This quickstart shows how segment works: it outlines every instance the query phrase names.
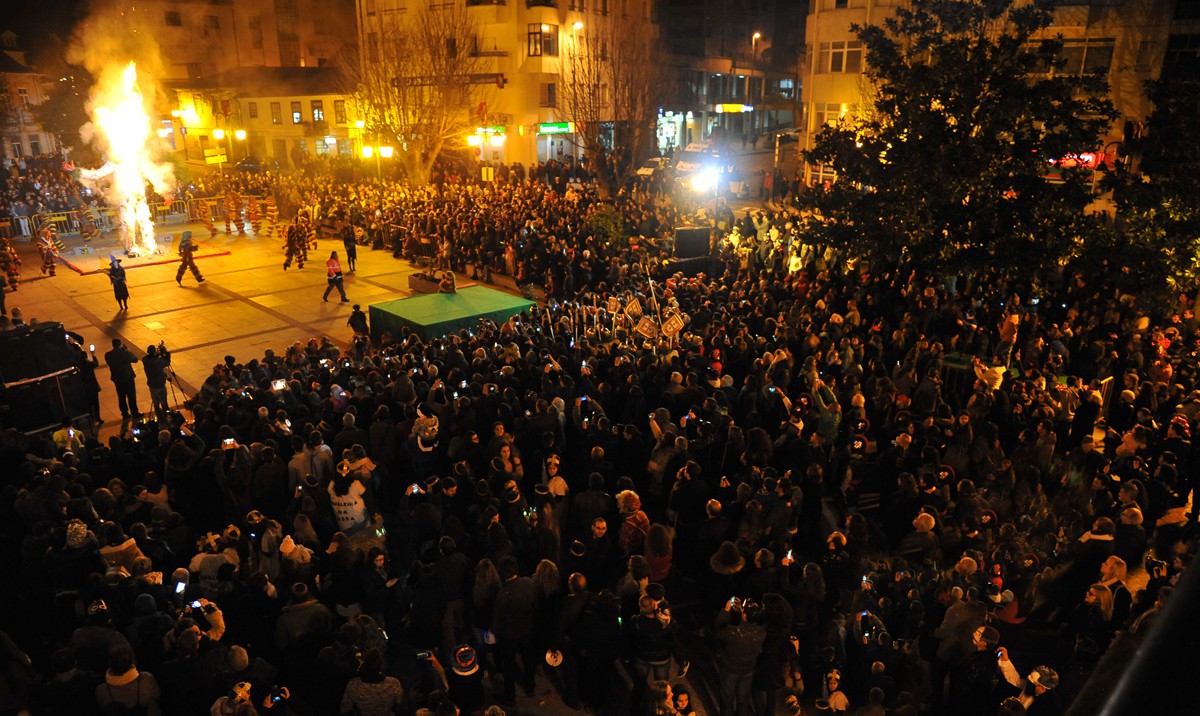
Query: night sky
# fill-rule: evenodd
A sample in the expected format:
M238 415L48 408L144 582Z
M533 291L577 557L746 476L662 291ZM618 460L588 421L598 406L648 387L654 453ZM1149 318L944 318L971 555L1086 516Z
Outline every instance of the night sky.
M20 48L28 51L32 59L36 60L38 53L47 47L50 37L56 35L65 43L69 39L76 22L87 14L90 3L85 0L38 0L34 2L11 3L11 7L6 8L0 27L11 30L17 34Z

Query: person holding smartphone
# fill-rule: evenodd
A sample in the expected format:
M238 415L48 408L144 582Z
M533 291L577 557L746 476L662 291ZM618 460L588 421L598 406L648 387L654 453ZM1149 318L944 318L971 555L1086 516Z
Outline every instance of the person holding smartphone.
M77 453L82 450L84 446L82 438L82 433L74 427L72 419L68 416L64 416L60 428L53 433L51 437L60 455L64 452L69 451Z
M123 418L140 417L141 414L137 404L136 385L136 374L133 367L139 361L119 339L115 337L112 341L112 349L104 354L104 360L110 371L110 378L113 383L117 393L119 407Z

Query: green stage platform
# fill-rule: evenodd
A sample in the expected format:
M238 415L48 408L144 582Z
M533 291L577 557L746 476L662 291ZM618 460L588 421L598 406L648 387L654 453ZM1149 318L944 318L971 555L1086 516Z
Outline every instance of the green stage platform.
M475 327L481 318L501 323L512 316L535 306L535 302L481 286L470 286L451 294L431 293L369 305L370 328L373 340L378 341L383 333L388 332L398 339L402 328L406 326L426 340Z

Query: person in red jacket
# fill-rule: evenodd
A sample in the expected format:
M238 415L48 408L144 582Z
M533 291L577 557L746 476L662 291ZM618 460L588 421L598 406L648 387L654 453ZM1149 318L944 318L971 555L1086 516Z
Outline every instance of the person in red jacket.
M326 263L327 271L327 286L323 295L323 300L327 302L329 295L335 287L340 294L342 302L349 302L343 287L343 272L337 251L332 251Z

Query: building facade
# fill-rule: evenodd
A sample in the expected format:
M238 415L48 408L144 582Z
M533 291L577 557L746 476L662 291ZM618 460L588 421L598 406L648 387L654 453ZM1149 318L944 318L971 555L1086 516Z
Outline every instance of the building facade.
M234 69L207 78L178 80L167 83L175 105L160 110L160 133L191 167L213 166L215 157L224 156L227 165L246 159L277 162L281 170L295 169L314 158L350 157L359 153L364 142L371 143L355 125L352 101L342 90L340 77L334 68L269 67Z
M42 102L45 97L44 77L26 64L25 53L19 48L17 35L10 31L4 31L0 36L0 140L0 155L10 159L23 156L44 154L56 150L57 146L52 136L46 133L34 117L30 108Z
M246 67L322 67L334 64L341 53L352 51L355 30L353 0L150 0L136 5L137 21L148 29L158 41L166 79L196 79Z
M1048 36L1062 36L1064 67L1054 71L1075 74L1099 72L1108 80L1112 100L1119 115L1098 147L1079 147L1095 164L1121 160L1123 143L1140 132L1152 107L1142 92L1146 81L1159 77L1165 65L1196 62L1200 54L1200 4L1192 0L1063 0L1056 8L1053 25L1044 32ZM803 115L800 124L799 150L812 147L814 137L825 125L855 114L864 103L866 54L850 27L854 24L881 24L899 3L892 0L812 0L806 22L807 53L802 82ZM805 179L812 185L834 180L836 175L829 167L804 165Z
M659 147L662 151L716 138L737 145L744 138L751 141L793 127L800 94L799 60L803 55L803 35L796 31L804 17L802 0L670 0L663 12L664 33L669 47L675 91L665 98L658 126Z
M483 75L496 80L484 104L464 109L464 131L485 141L471 141L481 160L528 163L581 156L581 138L575 136L572 116L563 92L570 54L601 27L624 26L631 33L656 33L655 0L437 0L429 4L421 0L356 0L361 63L372 62L368 52L391 25L415 22L420 11L450 10L464 6L475 35L465 50Z

